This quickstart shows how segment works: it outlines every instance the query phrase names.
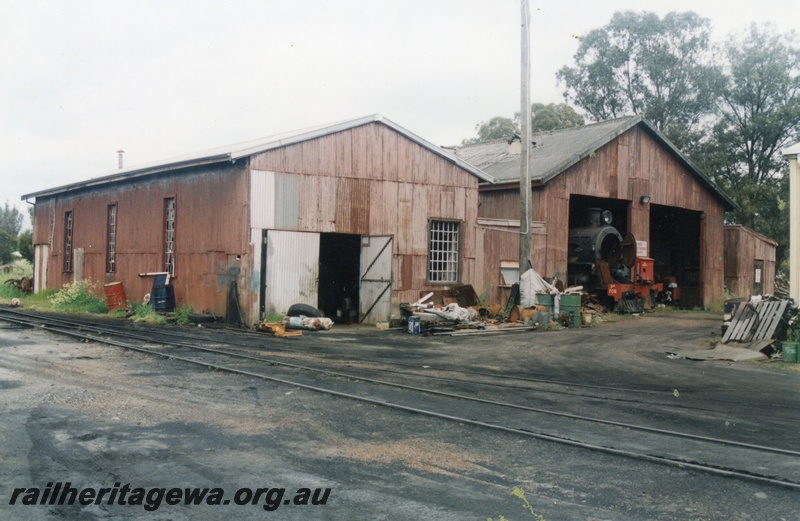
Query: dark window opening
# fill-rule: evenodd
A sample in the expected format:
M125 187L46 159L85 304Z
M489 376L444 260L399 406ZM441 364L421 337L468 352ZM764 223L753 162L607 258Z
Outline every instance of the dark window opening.
M73 212L68 210L65 214L64 250L63 269L64 272L72 272L73 266L72 258L73 244Z
M175 275L175 228L176 210L175 197L164 199L164 271L173 276Z

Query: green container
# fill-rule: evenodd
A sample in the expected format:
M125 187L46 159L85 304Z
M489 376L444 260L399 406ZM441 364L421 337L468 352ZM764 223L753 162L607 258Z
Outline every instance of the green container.
M792 342L782 342L782 350L783 360L786 362L795 363L800 360L800 349L798 349L800 344Z
M536 294L536 300L537 304L545 306L550 313L552 314L554 302L554 297L549 294Z
M554 317L555 320L560 321L561 317L572 317L569 320L569 327L581 327L581 314L580 310L581 296L578 294L560 295L559 317ZM536 294L536 300L537 304L545 306L548 312L553 316L554 314L554 296L549 294Z

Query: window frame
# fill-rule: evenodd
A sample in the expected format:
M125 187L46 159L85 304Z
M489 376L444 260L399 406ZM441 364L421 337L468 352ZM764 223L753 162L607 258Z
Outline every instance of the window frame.
M116 273L117 235L118 211L118 205L116 201L107 205L107 218L106 223L107 227L106 232L106 273ZM112 213L113 215L113 223L112 220Z
M428 224L426 278L428 285L444 285L460 283L462 274L463 221L455 219L437 218L430 218ZM434 249L434 244L455 244L455 249ZM434 237L434 233L453 233L457 234L454 242L451 237ZM433 258L437 253L444 258ZM455 254L455 260L446 257ZM455 264L455 269L451 269L451 264ZM455 227L449 229L443 227ZM436 277L431 276L438 273ZM438 267L434 267L438 262ZM454 278L449 278L450 274Z
M74 239L74 211L71 209L64 212L64 224L63 251L64 257L62 265L62 271L65 273L72 273L74 269L73 263Z
M175 270L176 252L175 244L176 234L177 212L177 196L164 197L163 206L162 222L163 228L162 249L163 253L162 260L162 265L165 272L169 273L172 279L176 276ZM170 221L170 209L169 204L171 200L172 204L172 217ZM171 243L171 251L168 249Z

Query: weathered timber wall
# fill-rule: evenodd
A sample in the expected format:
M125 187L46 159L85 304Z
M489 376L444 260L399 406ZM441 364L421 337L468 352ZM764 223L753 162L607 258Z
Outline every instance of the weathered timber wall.
M139 278L138 273L163 271L164 198L176 198L176 277L172 280L178 305L190 305L197 310L210 309L219 315L225 312L227 287L231 279L242 281L247 274L250 253L246 208L247 178L243 165L206 167L150 177L62 195L41 198L36 202L34 244L48 244L50 251L47 280L48 288L58 288L72 280L82 271L83 278L102 283L122 281L129 301L140 301L151 289L153 278ZM83 249L83 266L76 266L72 273L63 273L64 215L73 210L73 250ZM117 204L116 273L106 273L107 206Z
M300 179L298 190L275 194L280 198L299 198L297 222L277 227L287 230L393 236L393 303L416 301L421 292L442 287L427 283L428 225L430 219L454 220L461 222L461 283L473 283L476 276L475 222L477 218L478 180L475 176L380 123L363 126L261 153L251 158L250 167L253 173L271 172L278 176L291 175ZM249 300L257 303L258 295L251 292Z
M754 293L754 268L756 260L763 261L763 294L768 295L773 294L775 289L776 249L777 243L773 240L741 225L730 225L724 227L725 260L724 264L725 284L727 290L734 295L746 297Z

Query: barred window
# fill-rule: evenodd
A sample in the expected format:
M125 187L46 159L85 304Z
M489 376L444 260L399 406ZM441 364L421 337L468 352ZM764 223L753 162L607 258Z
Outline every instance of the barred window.
M73 266L72 258L73 242L73 212L68 210L65 214L64 243L63 253L64 251L63 268L63 272L72 272Z
M460 223L449 221L440 221L430 220L429 244L428 275L429 282L457 282L459 278L459 235Z
M175 226L176 210L175 197L171 198L165 198L164 203L164 270L172 276L175 276Z
M108 205L107 214L107 234L106 257L106 273L116 273L116 233L117 211L117 204Z

